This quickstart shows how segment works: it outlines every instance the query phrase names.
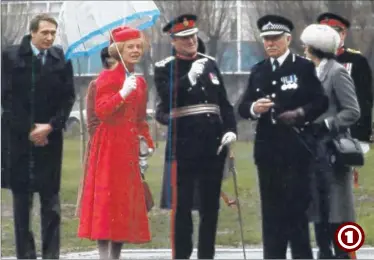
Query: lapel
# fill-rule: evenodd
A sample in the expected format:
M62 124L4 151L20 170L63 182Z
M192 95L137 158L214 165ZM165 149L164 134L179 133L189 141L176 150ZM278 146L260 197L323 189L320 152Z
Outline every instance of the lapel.
M333 60L329 59L328 61L323 68L320 75L320 81L323 82L326 78L328 74L328 73L332 67L333 64Z
M54 70L56 67L57 66L61 65L62 63L60 62L61 58L60 56L54 47L52 47L48 49L45 59L45 63L43 66L42 73L47 73Z
M62 57L59 54L56 49L56 47L53 47L49 48L45 56L45 62L41 69L42 74L51 72L57 68L62 68L60 67L64 64L61 62ZM32 67L31 63L33 58L36 58L31 48L30 43L31 39L31 35L28 35L24 36L21 42L19 50L19 55L21 59L19 65L22 67Z
M277 71L281 71L287 69L289 66L293 61L293 54L290 52L286 58L283 63Z

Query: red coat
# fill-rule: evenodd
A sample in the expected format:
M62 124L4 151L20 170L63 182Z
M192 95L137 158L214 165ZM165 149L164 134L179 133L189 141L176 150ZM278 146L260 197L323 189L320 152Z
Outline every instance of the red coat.
M120 64L113 70L104 70L99 76L96 82L97 88L95 107L96 114L100 121L90 141L91 145L87 163L87 175L84 182L78 232L78 237L96 240L104 240L121 241L129 243L142 243L149 242L151 238L145 201L144 192L139 166L139 136L144 135L150 147L155 148L153 143L146 120L147 88L145 81L142 77L137 77L137 88L123 100L118 91L122 88L125 76L124 67Z

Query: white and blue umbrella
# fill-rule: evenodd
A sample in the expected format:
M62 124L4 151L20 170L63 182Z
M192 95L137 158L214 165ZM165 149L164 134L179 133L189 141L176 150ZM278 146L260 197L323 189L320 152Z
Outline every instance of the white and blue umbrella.
M66 60L82 57L86 57L98 52L103 48L109 45L110 31L119 26L128 26L142 30L149 28L155 24L160 14L160 12L154 1L65 1L61 8L59 16L59 29L60 43L65 53Z

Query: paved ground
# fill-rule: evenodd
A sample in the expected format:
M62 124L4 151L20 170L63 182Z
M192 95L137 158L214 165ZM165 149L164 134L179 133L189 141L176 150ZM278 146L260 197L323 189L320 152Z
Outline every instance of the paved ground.
M150 250L144 249L140 250L139 249L135 250L122 250L121 259L171 259L171 249L158 249ZM215 259L244 259L243 255L243 251L240 249L235 249L221 248L216 250L216 255ZM89 251L91 252L86 252L66 254L61 256L61 259L98 259L98 251ZM368 247L360 249L357 255L357 259L374 259L374 247ZM246 259L262 259L262 249L246 249ZM192 255L191 259L197 259L195 250ZM289 252L288 253L288 259L291 259ZM4 259L16 259L14 258L1 258Z

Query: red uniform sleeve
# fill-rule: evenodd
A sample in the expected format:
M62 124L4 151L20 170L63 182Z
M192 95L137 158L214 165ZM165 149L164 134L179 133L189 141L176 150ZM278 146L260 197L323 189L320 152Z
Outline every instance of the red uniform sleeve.
M121 88L120 83L119 75L117 75L111 71L103 71L99 77L96 82L96 92L95 107L95 111L97 116L100 120L104 121L111 117L111 115L115 112L124 104L124 100L119 93L119 89Z
M146 107L147 105L147 87L146 83L144 79L139 77L138 82L143 85L144 93L145 97L141 100L144 101L141 103L138 115L138 127L140 135L144 137L146 139L148 147L154 149L154 143L149 130L149 125L147 121Z

